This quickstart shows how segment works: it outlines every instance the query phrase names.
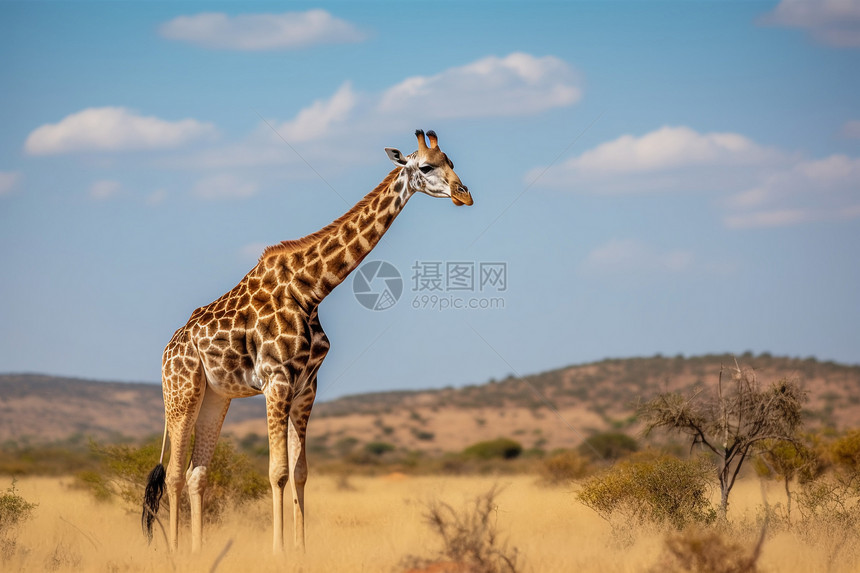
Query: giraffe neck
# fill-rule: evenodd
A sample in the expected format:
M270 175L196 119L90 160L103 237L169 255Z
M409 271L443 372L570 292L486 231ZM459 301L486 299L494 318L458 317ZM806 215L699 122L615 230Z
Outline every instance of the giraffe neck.
M409 198L407 176L397 167L375 188L346 213L319 231L295 241L286 241L265 250L260 262L286 270L281 275L291 296L307 309L317 305L352 272L379 242Z

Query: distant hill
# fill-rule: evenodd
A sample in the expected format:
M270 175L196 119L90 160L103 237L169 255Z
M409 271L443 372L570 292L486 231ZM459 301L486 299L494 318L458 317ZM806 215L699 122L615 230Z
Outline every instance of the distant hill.
M0 444L10 441L45 442L66 440L75 435L115 440L135 439L163 432L164 415L161 388L159 384L107 382L32 374L0 374ZM245 404L237 400L231 408L231 419L239 421L258 414L251 404ZM259 406L264 409L263 401L259 400Z
M433 452L459 450L475 442L505 436L519 440L526 448L538 447L546 449L575 446L591 433L613 429L633 433L637 429L634 415L636 404L664 391L716 384L721 364L734 365L734 357L725 354L694 357L661 357L614 359L567 367L529 376L464 387L433 390L385 392L349 396L315 405L308 438L313 447L336 447L338 443L381 441L403 448ZM159 384L104 382L26 374L0 375L0 443L34 443L66 440L74 436L90 436L100 439L137 439L163 432L163 405ZM806 409L807 422L814 426L826 425L839 429L860 426L860 367L813 360L746 354L737 358L741 365L755 368L758 379L765 384L785 377L798 379L811 397ZM223 432L241 438L266 435L265 408L262 398L233 400Z

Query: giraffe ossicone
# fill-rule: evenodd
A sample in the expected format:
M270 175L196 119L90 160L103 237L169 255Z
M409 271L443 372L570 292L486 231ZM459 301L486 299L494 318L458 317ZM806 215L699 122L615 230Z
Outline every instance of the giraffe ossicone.
M284 499L287 482L293 509L295 546L304 549L304 489L307 478L305 442L308 421L317 391L317 372L330 347L318 318L318 305L370 253L408 201L416 193L451 199L455 205L473 205L471 194L454 171L452 162L439 148L436 133L428 131L429 147L423 131L417 130L418 150L406 157L397 149L385 148L396 168L375 188L346 213L316 233L266 248L255 267L231 290L208 305L195 310L186 324L175 332L163 353L162 381L165 410L165 428L160 460L149 476L144 496L142 526L149 540L164 489L170 501L169 542L172 551L178 548L179 498L186 484L191 501L191 552L198 552L202 545L203 495L207 487L207 474L230 400L261 394L265 395L269 449L269 474L273 503L273 550L278 553L284 550ZM163 464L169 435L170 457L166 470Z

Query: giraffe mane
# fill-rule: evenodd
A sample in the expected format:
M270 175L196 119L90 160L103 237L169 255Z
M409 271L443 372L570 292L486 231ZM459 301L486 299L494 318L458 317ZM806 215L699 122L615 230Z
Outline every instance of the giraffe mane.
M260 257L259 261L261 262L271 256L289 253L299 249L305 248L313 244L339 227L356 211L362 210L370 203L377 192L389 187L399 174L402 169L401 167L395 167L377 187L363 198L353 207L338 218L321 229L302 238L282 241L277 244L266 247Z

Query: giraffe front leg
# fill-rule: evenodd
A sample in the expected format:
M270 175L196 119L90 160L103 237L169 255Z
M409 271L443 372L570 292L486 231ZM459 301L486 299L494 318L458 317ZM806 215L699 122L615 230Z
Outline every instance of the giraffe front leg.
M294 527L294 544L297 549L305 551L305 516L304 491L308 475L308 470L305 447L307 426L314 398L314 392L309 392L295 399L291 405L288 432L288 443L291 492L293 501ZM313 384L314 389L317 384Z
M270 384L266 392L267 420L269 448L269 477L272 491L273 505L273 553L278 554L284 554L284 490L289 474L287 443L288 424L291 396L291 390L286 383Z

